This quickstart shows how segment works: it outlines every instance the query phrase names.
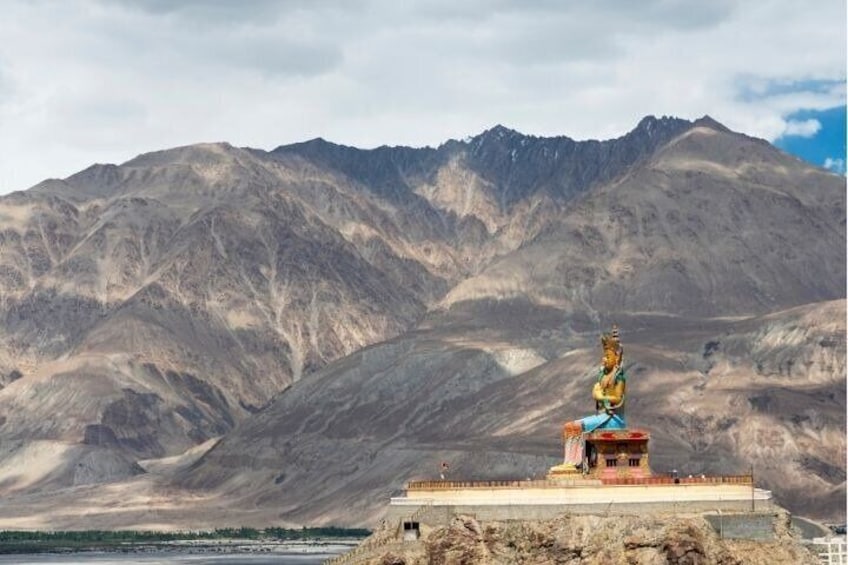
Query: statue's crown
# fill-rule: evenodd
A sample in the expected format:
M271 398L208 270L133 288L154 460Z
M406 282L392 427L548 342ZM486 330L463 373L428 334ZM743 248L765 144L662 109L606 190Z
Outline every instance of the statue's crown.
M620 342L618 326L613 324L611 332L602 334L601 340L605 355L611 353L615 355L620 360L623 353L623 349Z

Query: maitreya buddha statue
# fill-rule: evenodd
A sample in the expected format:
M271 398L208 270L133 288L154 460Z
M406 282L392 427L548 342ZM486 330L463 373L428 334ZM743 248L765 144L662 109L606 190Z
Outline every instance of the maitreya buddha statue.
M564 462L550 470L555 473L576 472L583 459L583 441L582 434L599 429L626 429L624 410L626 376L623 366L623 350L619 337L618 327L613 325L611 333L602 335L603 356L596 382L593 387L592 395L596 405L596 414L577 420L568 422L563 427Z

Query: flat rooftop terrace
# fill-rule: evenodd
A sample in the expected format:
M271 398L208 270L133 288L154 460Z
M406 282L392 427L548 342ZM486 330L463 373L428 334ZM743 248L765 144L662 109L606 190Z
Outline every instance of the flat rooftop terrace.
M710 511L765 511L773 508L771 491L756 488L751 475L728 476L675 478L666 476L641 478L591 479L576 477L572 479L469 481L451 480L413 481L407 484L404 496L395 497L390 500L389 513L393 518L413 514L468 514L506 519L551 517L566 512L577 513L661 511L699 512Z

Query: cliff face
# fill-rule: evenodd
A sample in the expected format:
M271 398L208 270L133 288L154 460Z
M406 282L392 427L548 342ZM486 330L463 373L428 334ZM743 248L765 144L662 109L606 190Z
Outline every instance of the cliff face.
M78 174L0 198L0 495L20 495L23 509L37 496L49 513L49 496L70 504L68 487L126 480L156 490L191 489L230 501L233 511L294 521L372 524L379 520L383 497L413 477L431 475L437 461L449 458L463 475L524 476L541 472L557 460L560 423L586 413L599 331L619 322L631 368L629 415L634 423L653 429L658 469L735 474L754 464L758 475L792 509L832 517L844 512L845 472L844 179L802 164L763 142L731 132L714 121L647 118L623 138L601 142L527 136L500 126L469 139L422 149L384 147L366 151L318 140L262 151L209 143L146 154L121 165L95 165ZM220 436L217 447L189 466L138 462L175 456Z

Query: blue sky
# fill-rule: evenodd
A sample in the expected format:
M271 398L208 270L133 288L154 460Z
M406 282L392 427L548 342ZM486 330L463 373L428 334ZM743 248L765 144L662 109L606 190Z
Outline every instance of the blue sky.
M776 146L809 162L818 166L826 168L836 173L846 174L846 105L823 110L802 110L795 112L788 116L790 122L807 125L799 128L804 135L799 134L791 135L785 134L773 142Z
M648 115L697 119L707 114L734 131L768 140L819 165L845 163L844 124L846 97L846 0L821 0L813 7L797 0L594 0L367 0L249 0L64 0L60 2L4 0L0 29L0 194L25 189L47 178L64 178L95 163L122 163L142 153L193 143L223 141L264 150L317 137L362 148L384 145L430 146L474 135L498 123L533 136L567 135L577 140L618 138Z

